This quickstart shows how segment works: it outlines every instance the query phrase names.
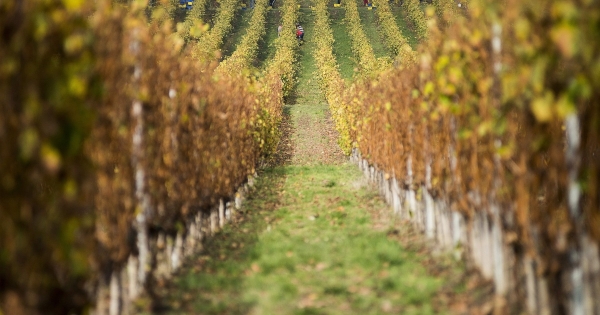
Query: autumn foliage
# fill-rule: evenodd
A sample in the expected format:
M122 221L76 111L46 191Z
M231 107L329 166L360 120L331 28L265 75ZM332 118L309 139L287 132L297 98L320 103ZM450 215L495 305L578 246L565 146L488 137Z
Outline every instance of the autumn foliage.
M131 254L135 254L135 218L142 211L146 211L150 231L185 232L187 219L199 211L206 211L221 199L228 199L255 169L258 160L267 156L277 140L276 119L265 119L266 113L276 112L256 89L252 80L242 77L214 77L210 60L197 60L194 45L185 45L183 36L173 36L174 26L170 18L147 21L145 4L136 2L128 6L113 5L108 1L27 1L2 1L0 8L0 153L0 308L58 314L81 313L92 305L95 284L123 266Z
M567 254L580 246L582 237L590 236L600 242L599 170L600 82L599 36L600 6L592 1L557 1L511 1L507 2L475 1L447 7L453 1L436 1L437 7L428 9L428 39L419 47L417 64L387 71L374 80L365 80L354 85L346 95L348 128L339 132L353 134L354 145L368 161L399 180L405 189L428 192L468 219L478 214L490 215L491 205L503 208L501 221L505 234L518 253L536 261L540 274L546 275L553 294L551 303L560 304L560 297L570 294L557 280L576 263Z

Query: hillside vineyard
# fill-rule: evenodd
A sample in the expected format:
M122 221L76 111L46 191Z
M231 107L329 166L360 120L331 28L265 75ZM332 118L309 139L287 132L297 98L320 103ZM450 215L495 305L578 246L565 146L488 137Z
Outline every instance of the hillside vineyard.
M3 0L0 7L0 314L133 314L161 310L160 295L196 261L227 261L214 247L228 235L247 234L243 223L260 214L267 225L257 225L255 250L269 248L267 232L277 229L277 222L287 222L292 232L280 232L294 247L277 259L299 259L304 271L329 272L336 263L299 258L313 235L334 244L338 231L354 228L383 249L388 256L390 237L413 229L436 244L436 251L414 253L422 260L438 250L452 256L456 264L475 267L476 274L491 287L488 302L466 309L424 299L407 306L397 295L405 295L386 275L406 276L390 261L381 262L389 270L370 273L363 280L373 288L345 287L288 288L300 297L285 310L263 306L264 296L250 294L238 300L247 312L332 313L353 313L562 314L600 314L600 43L600 2L589 0L433 0L429 1L229 0L94 0ZM355 163L366 179L376 186L390 213L376 218L395 229L380 239L371 235L361 214L374 216L376 200L344 164ZM301 212L310 224L331 221L294 244L297 217ZM268 269L253 255L240 277L268 276ZM338 239L357 246L352 230ZM347 300L327 303L324 296L347 296ZM361 275L338 261L338 271ZM304 39L296 39L296 24L304 27ZM253 283L250 279L235 286L241 292ZM445 282L435 277L418 283ZM407 243L391 255L403 255ZM229 313L217 307L205 313ZM303 200L303 188L314 200ZM263 205L275 214L263 214Z

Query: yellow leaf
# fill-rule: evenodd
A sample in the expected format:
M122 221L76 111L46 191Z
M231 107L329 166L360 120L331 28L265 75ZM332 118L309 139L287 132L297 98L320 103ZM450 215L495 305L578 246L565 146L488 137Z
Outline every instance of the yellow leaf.
M28 129L24 131L21 135L19 140L20 146L20 156L26 161L30 159L38 146L39 138L38 134L36 130L32 128L28 128Z
M74 34L69 36L65 39L64 46L65 51L69 54L74 54L78 52L83 48L84 44L84 37L79 34Z
M530 108L533 114L537 121L542 123L550 121L552 118L552 106L553 96L549 91L544 97L540 97L533 100L531 104Z
M427 82L424 88L423 93L426 96L428 96L433 93L434 89L434 85L433 82Z
M577 51L576 39L577 31L572 25L566 24L562 24L551 29L550 35L553 41L558 47L559 51L567 58L571 58Z
M519 18L514 24L515 33L518 39L524 40L525 39L529 36L530 32L530 25L529 21L525 18Z
M40 153L40 157L44 166L49 172L54 173L58 171L61 166L61 157L59 152L55 148L48 144L44 144L41 149Z
M76 182L72 179L70 179L65 182L63 189L63 192L66 199L71 200L72 200L76 197L77 191L77 186Z
M65 7L68 11L75 11L80 9L84 3L84 0L63 0Z
M568 96L564 95L560 97L556 104L556 109L557 113L560 118L564 118L575 111L576 109L575 104L573 104L570 100Z
M72 76L69 81L69 90L73 95L78 96L82 96L86 93L87 89L86 83L87 83L83 78L76 76Z

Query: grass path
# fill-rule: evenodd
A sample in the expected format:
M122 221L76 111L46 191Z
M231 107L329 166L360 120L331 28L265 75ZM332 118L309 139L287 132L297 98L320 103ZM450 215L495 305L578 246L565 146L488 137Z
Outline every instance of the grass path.
M318 69L312 53L315 47L311 36L314 36L314 18L313 13L309 6L309 2L303 2L303 7L300 12L300 20L305 31L305 40L300 49L299 72L299 80L291 104L286 106L286 110L290 115L294 130L291 138L294 146L294 155L291 162L296 165L317 164L338 164L346 159L337 145L336 138L332 123L329 122L329 108L320 89L318 78Z
M256 60L253 65L261 70L264 66L266 60L270 60L275 55L275 49L272 45L277 37L277 28L281 20L281 15L280 10L281 2L277 0L275 4L275 9L267 11L267 15L265 25L266 33L259 42L259 49Z
M388 227L373 228L372 213L387 212L387 208L371 189L367 189L362 176L353 165L340 165L296 166L276 167L263 173L255 194L245 207L246 216L228 227L217 236L206 243L204 254L198 257L167 289L170 294L164 301L164 313L173 314L191 313L204 314L379 314L385 313L434 314L434 304L430 303L442 283L441 279L428 275L416 253L400 249L395 241L388 237Z
M340 74L347 82L351 81L354 74L354 71L357 66L356 61L353 56L351 43L351 39L347 31L347 28L344 21L345 13L344 7L336 8L331 7L329 12L330 16L330 23L334 38L333 48L333 52L336 57L337 64L339 65Z
M396 22L403 35L406 39L410 46L415 50L416 50L418 46L419 40L413 28L409 24L408 19L404 10L403 7L395 4L391 4L392 12L396 18Z
M313 15L307 3L303 3L300 18L306 32L306 41L301 47L299 80L295 94L285 109L288 116L290 136L283 144L292 147L290 163L263 169L241 211L224 229L204 242L202 253L188 260L171 281L158 284L156 301L149 313L162 314L247 314L251 315L352 314L475 314L470 302L491 300L478 278L471 276L445 256L433 256L426 242L404 222L398 222L355 166L348 163L335 144L335 134L328 119L328 109L318 86L315 61L312 56Z
M229 34L225 37L223 45L222 52L221 60L223 60L230 56L235 50L237 46L240 42L243 36L244 36L253 12L252 10L246 10L236 9L235 16L232 22L233 27Z
M358 9L362 25L365 33L369 39L369 42L372 48L376 58L385 57L392 57L391 53L389 52L384 44L379 31L378 30L378 22L374 10L368 10L368 8L363 5L362 1L358 0L353 0L358 2Z

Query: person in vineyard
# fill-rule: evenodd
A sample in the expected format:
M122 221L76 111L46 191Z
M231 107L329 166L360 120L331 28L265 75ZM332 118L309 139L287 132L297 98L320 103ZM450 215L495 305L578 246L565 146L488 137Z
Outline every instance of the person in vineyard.
M298 40L303 41L304 33L303 27L298 23L296 25L296 36Z
M281 35L282 30L283 28L281 24L282 23L280 23L277 29L278 37L282 36Z
M369 0L363 0L364 6L368 6L369 2Z

